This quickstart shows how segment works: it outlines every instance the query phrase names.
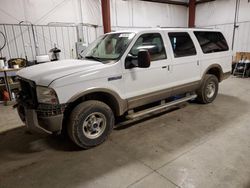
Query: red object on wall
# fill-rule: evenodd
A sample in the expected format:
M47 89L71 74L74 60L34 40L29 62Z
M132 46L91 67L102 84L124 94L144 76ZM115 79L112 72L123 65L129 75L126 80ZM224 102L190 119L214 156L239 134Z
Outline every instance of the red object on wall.
M196 0L189 0L189 14L188 27L195 27L195 14L196 4Z
M103 21L104 33L106 33L111 32L111 28L110 13L110 0L101 0L102 10L102 17Z

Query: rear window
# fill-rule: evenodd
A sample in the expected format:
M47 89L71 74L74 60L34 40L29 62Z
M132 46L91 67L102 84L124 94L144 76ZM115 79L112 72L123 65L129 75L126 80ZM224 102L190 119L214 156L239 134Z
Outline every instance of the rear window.
M227 51L229 50L228 45L222 33L218 32L213 32L199 31L195 31L194 33L202 49L203 53L207 54L210 53L218 52Z
M190 56L196 55L196 50L192 40L189 35L188 33L184 32L175 32L177 33L172 32L168 34L170 39L171 43L175 58L181 57Z

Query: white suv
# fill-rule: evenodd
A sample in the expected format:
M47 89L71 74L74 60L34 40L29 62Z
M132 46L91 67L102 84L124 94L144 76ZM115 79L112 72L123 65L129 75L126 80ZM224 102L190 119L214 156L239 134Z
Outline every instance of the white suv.
M62 133L65 129L73 142L83 148L90 148L103 142L114 127L115 119L120 116L132 119L153 112L171 107L188 100L195 99L201 103L210 103L216 98L218 90L218 83L230 75L232 54L222 33L216 30L198 29L169 28L165 29L152 29L140 31L122 31L105 34L92 43L82 54L82 60L63 60L56 62L50 62L26 68L18 72L21 86L17 106L20 117L30 129L52 133Z

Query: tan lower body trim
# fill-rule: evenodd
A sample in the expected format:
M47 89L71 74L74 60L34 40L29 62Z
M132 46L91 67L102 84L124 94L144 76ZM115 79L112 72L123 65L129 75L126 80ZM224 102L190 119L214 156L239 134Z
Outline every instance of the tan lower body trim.
M185 93L188 92L192 92L198 89L200 84L200 81L197 81L190 83L162 90L146 94L134 97L128 99L128 109L131 109L144 105L161 100L165 99L172 96Z

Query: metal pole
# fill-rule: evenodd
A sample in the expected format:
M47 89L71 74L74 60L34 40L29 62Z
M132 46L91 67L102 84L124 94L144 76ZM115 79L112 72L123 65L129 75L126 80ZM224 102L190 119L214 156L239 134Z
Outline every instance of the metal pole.
M70 56L70 60L72 58L71 53L71 45L70 38L69 27L67 27L67 31L68 37L67 35L68 40L69 50Z
M94 26L95 32L95 38L96 40L98 36L97 35L97 29L99 28L95 27Z
M56 40L56 46L59 46L58 40L57 29L58 28L54 27L55 28ZM55 46L54 45L54 47L55 47Z
M89 30L87 25L86 28L86 36L87 40L86 43L89 44L90 43L89 40Z
M49 34L50 41L51 47L52 48L53 48L53 44L51 36L50 26L48 26Z
M33 60L37 59L36 58L35 56L34 58L34 54L33 51L31 38L30 33L30 27L28 26L27 25L28 29L28 35L31 49Z
M14 39L15 45L17 56L18 57L19 56L17 44L16 36L15 35L14 26L12 24L12 30Z
M80 22L83 23L83 18L82 9L82 5L81 0L78 0L79 4L79 8L80 18Z
M39 55L39 51L37 50L39 50L37 45L36 40L34 28L34 26L32 23L31 26L32 32L34 44L35 46L35 53L37 57Z
M8 38L5 25L3 25L4 29L4 34L5 32L7 46L9 55L10 60L12 57L11 56L9 44Z
M21 24L19 24L20 32L21 32L21 36L23 47L26 61L27 60L28 60L27 56L27 52L26 52L24 40L23 33L21 28Z
M46 46L45 37L44 30L44 26L40 26L42 27L43 40L44 46L45 54L48 54Z
M64 40L65 39L64 36L63 27L61 27L62 40L63 46L63 50L62 50L64 54L64 58L66 59L66 52Z
M234 25L233 31L232 42L232 46L231 47L233 52L234 48L235 38L235 34L237 26L237 19L238 9L240 1L241 0L236 0L235 9Z
M81 1L83 0L78 0L79 6L80 21L81 25L80 23L77 27L77 39L78 37L77 41L84 41L83 29L83 25L81 24L83 24L83 20L82 7L82 2Z

